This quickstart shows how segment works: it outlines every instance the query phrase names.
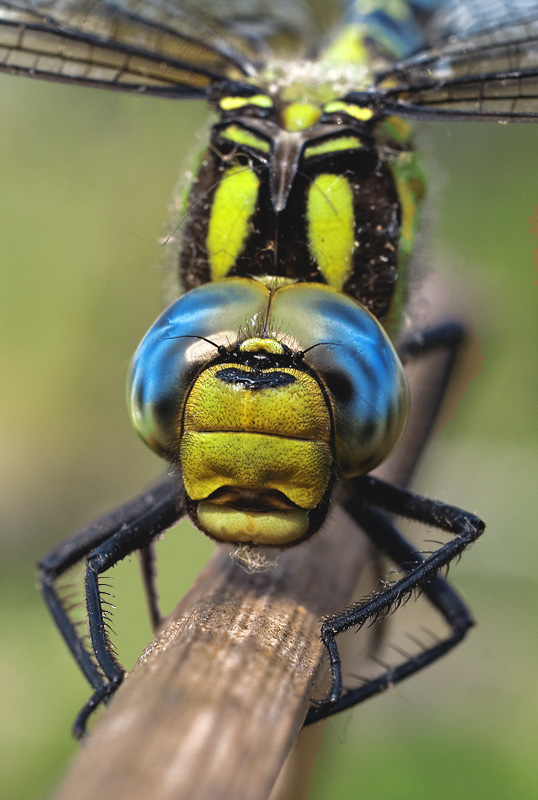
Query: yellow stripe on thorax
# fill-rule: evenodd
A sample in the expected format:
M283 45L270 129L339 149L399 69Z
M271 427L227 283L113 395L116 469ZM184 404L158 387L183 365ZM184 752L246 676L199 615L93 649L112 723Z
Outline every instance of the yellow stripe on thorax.
M249 233L250 221L256 206L260 181L254 171L247 167L234 166L226 171L215 193L211 209L206 242L212 280L217 280L226 276L235 263L242 250Z
M341 291L353 267L352 261L355 244L355 231L352 187L346 177L329 173L325 173L316 177L309 189L307 204L307 215L308 237L310 251L327 283Z

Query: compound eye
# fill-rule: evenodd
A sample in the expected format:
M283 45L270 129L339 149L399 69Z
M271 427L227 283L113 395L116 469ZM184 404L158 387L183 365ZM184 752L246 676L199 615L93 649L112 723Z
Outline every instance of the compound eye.
M206 284L187 293L169 307L157 320L143 339L132 360L127 383L127 401L132 422L140 437L158 454L173 460L177 459L182 414L186 397L198 373L212 361L232 350L238 340L238 333L246 325L255 326L258 317L264 318L269 292L261 283L248 279L230 278L225 281ZM223 324L223 308L226 312Z
M403 368L389 338L380 323L359 303L328 286L317 284L297 284L280 289L273 300L272 312L282 329L295 338L305 352L304 360L322 380L330 399L334 415L336 458L343 475L350 476L362 474L372 469L384 460L395 446L405 426L409 403L407 382Z

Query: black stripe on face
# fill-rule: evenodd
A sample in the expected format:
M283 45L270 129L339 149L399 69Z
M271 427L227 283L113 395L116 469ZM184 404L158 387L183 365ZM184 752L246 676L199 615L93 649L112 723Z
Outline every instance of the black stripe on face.
M243 389L253 391L271 388L280 388L296 382L296 377L288 373L276 371L270 372L248 372L239 368L231 367L227 367L215 373L215 377L225 383L241 386Z

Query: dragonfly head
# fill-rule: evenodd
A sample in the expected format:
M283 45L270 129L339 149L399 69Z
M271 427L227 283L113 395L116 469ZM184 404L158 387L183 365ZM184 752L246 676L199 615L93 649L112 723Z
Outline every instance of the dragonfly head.
M131 365L128 394L133 424L147 444L180 468L191 520L207 534L217 540L281 546L297 544L320 528L342 477L364 473L383 460L399 438L407 413L407 388L403 370L389 340L379 323L357 302L322 284L273 283L244 278L231 278L219 283L207 284L184 295L159 318L140 345Z

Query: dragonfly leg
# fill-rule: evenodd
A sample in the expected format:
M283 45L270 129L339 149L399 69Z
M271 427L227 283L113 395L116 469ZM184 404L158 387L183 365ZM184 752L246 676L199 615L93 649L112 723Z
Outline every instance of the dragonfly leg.
M446 350L450 355L452 362L456 359L459 351L467 336L466 327L460 322L450 320L432 327L418 330L412 333L397 346L398 354L403 363L411 359L435 350Z
M449 321L436 326L416 331L401 342L398 348L398 354L404 365L408 365L412 369L415 364L419 365L421 360L428 359L424 369L419 368L418 376L413 381L414 390L411 397L410 428L414 435L405 449L397 448L395 457L406 465L403 471L406 486L412 478L435 425L449 389L458 372L457 366L467 338L467 330L458 322Z
M138 554L141 573L152 630L154 635L161 625L163 620L159 604L159 596L157 586L156 555L155 545L153 541L139 549Z
M157 535L172 525L183 513L180 481L176 477L165 479L151 489L145 492L76 533L48 554L39 564L39 578L45 601L54 620L76 661L97 695L106 691L108 680L107 672L99 657L102 652L102 644L90 618L90 632L93 650L86 646L57 587L57 579L70 568L87 557L93 557L92 573L100 553L109 551L111 546L116 548L111 555L114 564L130 552L146 544ZM86 585L93 583L87 572ZM101 650L96 650L95 635ZM93 606L95 597L88 604Z
M357 704L421 669L441 657L459 642L473 623L465 605L446 580L438 575L439 570L460 553L484 531L484 524L479 518L460 509L409 492L369 476L353 480L355 495L345 503L345 508L373 541L375 545L406 573L403 577L363 602L323 620L321 630L321 637L329 653L332 682L328 698L310 708L305 724L309 724ZM452 631L448 637L356 689L343 690L341 663L336 640L337 635L351 628L360 628L369 621L384 616L416 590L421 590L446 621ZM455 537L425 558L399 533L388 517L373 506L452 533Z

